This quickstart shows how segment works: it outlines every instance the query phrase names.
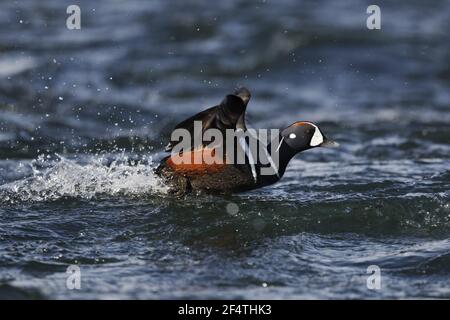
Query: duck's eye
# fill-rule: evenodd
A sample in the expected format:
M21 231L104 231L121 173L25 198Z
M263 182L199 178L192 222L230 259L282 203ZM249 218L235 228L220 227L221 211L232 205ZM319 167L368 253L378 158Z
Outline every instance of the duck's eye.
M291 133L289 136L290 139L295 139L296 138L296 134L295 133Z

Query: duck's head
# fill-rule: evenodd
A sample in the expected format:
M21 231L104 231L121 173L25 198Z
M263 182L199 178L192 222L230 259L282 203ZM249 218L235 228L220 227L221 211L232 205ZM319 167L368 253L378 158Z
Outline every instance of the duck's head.
M296 152L298 152L317 147L323 147L332 148L340 146L338 143L332 140L327 138L322 132L318 126L311 122L304 121L300 121L292 124L281 132L281 139L284 140L280 143L284 143Z

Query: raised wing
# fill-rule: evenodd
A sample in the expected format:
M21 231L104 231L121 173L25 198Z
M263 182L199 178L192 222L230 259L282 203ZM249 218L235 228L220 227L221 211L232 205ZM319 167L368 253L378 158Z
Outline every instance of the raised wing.
M192 139L194 138L194 121L201 121L202 125L202 133L211 128L215 128L221 130L224 134L226 129L239 129L246 130L245 121L245 115L246 107L250 98L250 92L245 88L239 88L232 94L226 96L219 105L207 109L181 122L175 126L174 130L183 128L190 132ZM174 145L179 141L170 141L168 145L166 146L165 151L170 152Z

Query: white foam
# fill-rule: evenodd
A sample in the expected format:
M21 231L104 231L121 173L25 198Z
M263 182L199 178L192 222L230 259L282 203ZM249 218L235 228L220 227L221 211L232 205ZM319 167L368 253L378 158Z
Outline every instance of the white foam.
M128 196L137 197L157 193L166 193L167 189L153 171L154 167L150 164L151 160L134 163L129 161L126 156L121 155L108 165L103 157L94 157L82 163L75 160L59 156L60 159L49 164L43 169L39 169L36 164L32 164L33 168L32 176L0 186L0 201L15 202L34 202L55 200L65 197L91 199L100 196Z

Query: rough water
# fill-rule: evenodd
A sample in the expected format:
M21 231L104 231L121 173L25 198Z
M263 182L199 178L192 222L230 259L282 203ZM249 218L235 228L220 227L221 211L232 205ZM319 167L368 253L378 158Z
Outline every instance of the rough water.
M241 298L245 299L346 298L450 298L450 38L449 1L378 2L382 13L382 30L367 30L366 23L368 1L226 1L80 1L82 30L66 29L66 8L73 1L45 0L1 1L0 6L0 297L76 299L102 298ZM282 128L299 119L317 122L325 134L341 143L338 150L317 149L301 153L292 161L283 180L274 186L228 197L192 195L182 199L168 195L165 187L153 174L171 129L177 122L219 101L237 85L245 85L253 93L248 109L248 121L253 128ZM79 265L81 273L81 289L69 290L66 285L68 266ZM368 266L379 266L381 274L381 290L367 289Z

